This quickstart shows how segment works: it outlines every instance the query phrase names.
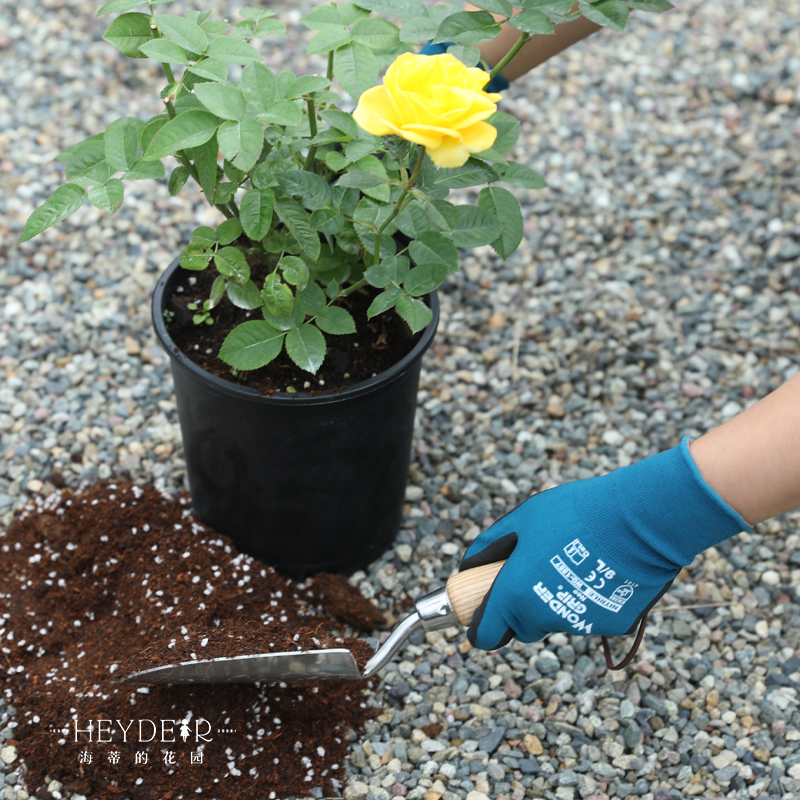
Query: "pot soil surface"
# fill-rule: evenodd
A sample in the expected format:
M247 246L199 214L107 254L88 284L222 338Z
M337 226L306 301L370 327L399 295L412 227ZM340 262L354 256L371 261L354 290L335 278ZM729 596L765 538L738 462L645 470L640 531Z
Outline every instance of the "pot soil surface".
M234 375L229 366L217 356L227 336L233 328L249 319L262 319L259 310L247 311L234 306L226 295L217 307L211 311L213 325L193 323L194 312L186 307L195 302L201 309L204 300L208 299L215 274L211 268L198 272L180 268L179 291L170 299L168 310L172 312L171 320L165 320L168 333L180 350L197 365L215 375L229 381L254 388L268 395L289 390L315 395L338 391L386 371L410 352L424 332L413 334L405 321L393 310L367 320L367 311L372 301L382 290L366 286L337 302L350 312L356 322L356 333L343 335L325 334L328 347L326 356L317 374L313 375L297 367L284 350L277 358L264 367ZM251 275L256 285L261 285L268 274L268 269L259 263L251 267Z
M349 647L361 668L372 653L367 643L340 636L345 623L367 632L383 626L384 616L341 576L320 576L309 585L293 582L236 550L230 540L193 520L188 497L167 498L152 487L106 481L40 499L0 534L0 643L0 692L18 709L15 745L29 770L26 783L33 792L48 776L62 781L69 790L92 796L174 800L199 796L224 800L239 798L273 800L293 795L307 796L313 786L336 795L347 755L347 739L380 710L366 705L369 682L347 681L269 685L136 686L114 683L132 671L182 660L327 647Z

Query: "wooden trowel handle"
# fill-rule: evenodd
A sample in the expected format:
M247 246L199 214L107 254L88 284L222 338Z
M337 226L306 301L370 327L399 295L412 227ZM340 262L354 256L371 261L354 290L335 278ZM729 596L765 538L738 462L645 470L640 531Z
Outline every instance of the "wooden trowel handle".
M507 561L503 560L474 568L461 572L451 577L447 582L446 588L447 594L458 621L466 627L471 624L474 611L479 606L500 570Z

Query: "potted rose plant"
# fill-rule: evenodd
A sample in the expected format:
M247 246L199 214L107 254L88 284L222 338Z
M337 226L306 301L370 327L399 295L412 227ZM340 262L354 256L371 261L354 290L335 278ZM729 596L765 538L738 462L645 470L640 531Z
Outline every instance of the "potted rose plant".
M165 110L147 120L128 116L59 154L67 180L26 221L23 242L70 215L87 200L111 214L123 203L125 181L167 178L173 195L191 178L220 214L220 224L195 228L185 249L158 282L152 303L156 333L171 358L193 505L206 522L235 539L242 549L294 576L324 570L351 571L369 564L391 541L400 525L421 359L432 339L437 321L436 289L458 268L458 248L490 245L504 259L514 252L522 237L522 216L515 196L498 182L538 189L546 184L535 171L505 159L520 132L517 120L495 109L500 96L483 89L534 33L552 33L554 24L583 14L609 27L623 29L629 8L663 9L666 0L598 0L572 12L572 0L524 0L519 14L508 0L477 0L483 11L466 12L454 4L427 7L417 0L365 0L318 6L301 20L314 34L307 53L327 55L327 74L297 76L288 68L277 75L264 65L255 40L286 34L274 11L245 7L237 23L210 19L210 12L161 13L164 0L141 1L110 0L97 13L119 13L103 37L127 56L160 62L167 82L161 94ZM493 38L504 20L521 32L517 44L489 74L480 67L477 44ZM475 204L453 204L446 199L451 189L482 185ZM416 56L411 46L427 40L451 43L447 54ZM358 104L352 116L343 109L334 81ZM318 377L331 361L335 385ZM376 358L389 345L391 364ZM350 379L357 361L362 377Z

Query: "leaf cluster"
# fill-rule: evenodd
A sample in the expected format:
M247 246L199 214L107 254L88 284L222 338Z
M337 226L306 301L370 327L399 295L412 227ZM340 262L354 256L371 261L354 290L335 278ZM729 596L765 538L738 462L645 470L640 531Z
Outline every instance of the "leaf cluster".
M341 111L334 81L354 99L377 82L380 70L412 45L427 40L454 43L449 50L470 66L480 59L476 45L495 37L503 20L520 31L520 42L537 33L552 33L554 24L583 15L609 28L624 30L630 8L657 12L671 7L667 0L582 0L579 12L571 13L573 0L474 0L480 11L466 12L453 3L429 7L418 0L360 0L316 7L301 20L313 32L307 53L328 55L328 74L296 76L289 68L277 74L264 65L254 41L286 35L285 27L269 9L244 8L237 23L210 19L210 12L158 13L169 0L110 0L97 14L116 14L103 38L126 56L160 62L167 82L161 94L166 111L147 120L127 116L59 154L67 180L28 218L21 241L25 241L69 216L87 200L103 211L114 213L124 201L124 181L167 178L164 159L176 159L167 181L173 196L191 178L226 219L216 227L195 228L180 262L188 270L216 269L211 295L194 314L195 324L213 324L213 310L226 295L234 305L260 314L231 331L219 355L235 370L252 370L270 362L284 349L299 367L315 374L326 355L326 335L353 333L356 323L341 301L366 284L380 290L369 308L369 318L394 308L415 332L424 328L432 318L424 298L458 269L458 248L490 245L501 258L509 258L521 241L524 223L517 199L499 183L537 190L546 185L540 174L504 158L519 136L519 122L500 111L486 121L498 128L496 144L454 169L437 169L420 148L394 137L374 137L359 128L351 115ZM457 205L447 200L450 190L481 185L476 205ZM258 260L270 269L261 286L252 279L250 265ZM242 68L238 79L229 79L231 64Z

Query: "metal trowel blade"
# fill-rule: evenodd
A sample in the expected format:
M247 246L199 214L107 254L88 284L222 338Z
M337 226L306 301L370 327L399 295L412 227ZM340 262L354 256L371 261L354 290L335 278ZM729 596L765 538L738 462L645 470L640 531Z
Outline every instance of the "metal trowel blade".
M358 679L362 677L351 650L344 648L260 654L187 661L153 668L134 673L121 680L120 683L144 684L245 683L312 681L330 679Z

